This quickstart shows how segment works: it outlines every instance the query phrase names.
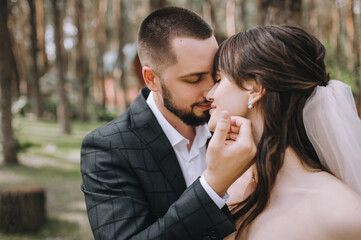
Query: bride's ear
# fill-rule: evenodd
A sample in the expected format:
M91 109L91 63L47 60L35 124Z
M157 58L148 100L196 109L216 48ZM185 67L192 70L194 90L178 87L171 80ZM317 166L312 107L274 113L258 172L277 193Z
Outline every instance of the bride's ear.
M250 91L249 103L252 103L254 105L258 103L262 98L265 94L266 93L266 89L261 85L256 82L257 81L252 80L252 84L251 82L252 87Z

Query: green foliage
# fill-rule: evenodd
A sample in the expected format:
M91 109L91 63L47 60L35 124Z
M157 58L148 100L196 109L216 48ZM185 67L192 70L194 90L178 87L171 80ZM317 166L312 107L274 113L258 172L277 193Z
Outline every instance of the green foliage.
M56 117L57 105L53 98L49 97L45 99L44 98L43 105L43 113L45 117L45 118L50 119L56 119Z
M27 141L21 142L17 139L15 139L16 150L18 153L22 152L26 152L29 148L34 147L38 147L41 145L31 142L32 141Z
M110 112L104 109L98 108L96 108L95 111L96 119L99 121L103 121L107 122L112 120L116 118L118 114Z
M68 114L71 120L77 120L78 117L76 113L77 113L77 107L75 103L69 103Z
M27 99L25 103L25 104L18 109L18 114L19 114L24 117L26 113L31 111L31 108L30 103Z
M345 61L346 60L341 59L340 64L340 77L338 77L336 66L335 56L336 52L335 47L331 46L330 42L325 42L324 45L326 49L326 53L325 62L327 69L327 70L330 74L330 78L332 79L336 79L342 81L351 86L353 93L354 94L355 94L356 84L356 78L354 72L354 70L351 70L347 69L347 65Z

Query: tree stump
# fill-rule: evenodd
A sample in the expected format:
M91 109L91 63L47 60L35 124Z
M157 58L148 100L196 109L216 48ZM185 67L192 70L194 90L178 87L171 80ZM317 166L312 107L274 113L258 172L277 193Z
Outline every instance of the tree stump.
M3 232L8 233L22 233L35 231L41 227L45 221L45 193L44 188L40 186L33 185L31 186L18 186L10 188L2 192L0 198L0 228Z

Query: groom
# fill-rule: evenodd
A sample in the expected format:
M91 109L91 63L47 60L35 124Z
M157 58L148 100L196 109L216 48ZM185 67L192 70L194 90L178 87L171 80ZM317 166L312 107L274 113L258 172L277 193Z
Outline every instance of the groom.
M95 239L221 239L236 230L235 226L225 202L224 190L228 188L221 182L211 185L203 177L199 177L206 168L206 146L211 135L206 125L209 115L210 103L205 99L214 82L211 76L214 56L218 46L211 27L198 15L186 9L172 7L158 10L149 15L141 24L138 37L138 51L142 66L143 77L147 87L142 89L137 97L126 112L116 119L86 136L82 145L81 156L82 190L84 192L89 220ZM224 171L216 167L213 176L224 175ZM220 175L215 171L223 171Z

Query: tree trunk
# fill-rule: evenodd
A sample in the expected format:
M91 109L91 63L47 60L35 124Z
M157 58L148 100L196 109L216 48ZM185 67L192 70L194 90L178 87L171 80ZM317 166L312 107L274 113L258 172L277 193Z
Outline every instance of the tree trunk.
M316 0L304 0L304 8L302 12L303 18L303 22L307 23L309 24L305 24L305 27L308 32L319 37L320 37L320 34L316 31L319 31L318 26L318 18L317 5Z
M235 10L236 12L235 5L235 0L227 0L226 5L226 34L228 38L236 33L235 18Z
M153 11L157 9L162 8L167 6L167 0L150 0L150 10Z
M87 73L86 68L87 70L84 51L83 28L84 16L83 1L79 0L75 2L77 15L76 18L76 24L78 31L77 35L78 37L78 41L76 51L77 51L76 56L76 70L78 85L78 92L77 96L78 100L78 104L77 108L78 112L78 119L83 122L87 120L86 103L86 89Z
M43 187L37 186L18 186L6 190L1 193L0 202L0 229L7 233L19 233L32 232L39 229L45 221L45 192Z
M16 59L14 55L15 37L14 38L13 32L9 31L9 36L12 48L11 55L12 55L12 59L13 69L15 76L13 83L15 86L15 91L13 91L15 97L18 98L20 97L20 78L18 66ZM11 15L11 9L9 9L9 14L7 19L7 23L8 29L14 29L15 21L15 17L12 13Z
M41 95L39 83L39 75L37 59L38 52L37 43L37 30L36 15L36 11L35 0L28 0L28 2L30 10L30 15L31 37L31 56L32 60L31 67L31 72L30 70L32 80L30 81L32 82L34 87L33 90L33 96L34 94L33 101L34 99L33 105L34 111L37 118L41 118L42 116Z
M66 134L70 134L70 123L68 113L68 106L65 88L64 67L63 56L62 58L61 35L60 14L57 5L57 0L52 0L53 15L54 27L54 39L56 47L56 64L58 72L58 86L59 102L57 108L57 112L58 120L60 124L62 132Z
M201 14L203 10L202 2L204 1L200 0L202 1L186 0L185 8L190 9L195 12L199 14ZM179 6L182 7L182 6L183 5Z
M344 49L345 45L346 27L346 14L346 10L345 6L341 5L340 6L336 6L336 9L337 13L335 19L336 21L333 23L338 27L334 29L336 33L335 36L337 36L336 48L335 61L335 67L336 71L337 79L341 79L341 69L343 68L344 64L345 55L344 54L345 50Z
M258 12L257 17L258 15L257 21L258 19L258 25L263 26L265 24L266 20L266 13L267 15L268 6L270 3L270 1L268 0L257 0L257 6Z
M354 30L353 15L352 0L346 0L345 15L345 32L346 30L345 39L346 37L345 42L346 42L344 47L346 64L347 64L347 69L350 71L354 70L354 62L355 58L353 46L354 42L354 35L355 31Z
M226 33L224 25L224 20L226 17L226 12L224 11L220 11L218 10L219 6L218 7L218 2L214 0L206 0L209 4L211 7L211 11L212 25L214 29L216 39L218 43L220 43L224 41L227 37L226 38Z
M34 87L32 82L31 73L31 57L29 53L28 47L29 43L29 34L31 31L29 22L30 16L30 12L28 7L27 1L17 1L17 5L19 10L17 18L17 24L19 30L17 34L19 38L17 45L18 45L18 52L16 52L17 56L17 62L21 65L22 71L22 75L24 82L23 86L24 86L26 93L27 100L32 104L34 102L33 98L34 96L33 91L34 93Z
M351 4L352 20L354 33L353 46L353 51L355 56L354 67L355 78L356 88L356 105L357 105L360 116L361 118L361 72L360 61L361 49L360 45L361 39L361 32L359 27L361 24L360 14L356 14L355 11L356 5L356 1L353 1L353 4ZM361 5L357 7L361 8ZM360 11L361 9L357 10Z
M11 108L12 104L11 91L11 83L13 79L13 58L11 42L10 37L9 30L7 26L7 18L8 14L7 5L7 0L0 0L0 39L3 41L0 45L0 67L1 101L1 122L3 143L3 152L4 162L8 164L18 164L15 141L13 132L12 123L12 115Z
M238 24L237 32L242 31L246 31L244 30L248 29L248 25L249 25L247 17L247 11L246 6L247 8L246 1L247 0L239 0L238 2L237 0L238 11L239 11L237 15L237 20L236 24Z
M336 37L333 32L334 14L335 6L334 1L322 1L321 3L317 0L315 0L316 4L318 19L317 21L318 23L317 29L320 34L318 35L321 40L325 39L333 41L333 46L336 46Z
M104 21L107 1L98 1L98 9L97 13L98 23L94 33L95 34L94 38L96 42L96 47L98 50L95 58L91 58L91 65L94 72L93 76L94 94L95 101L96 105L100 107L105 110L106 106L105 86L104 84L105 80L103 66L103 58L105 51L105 43L106 39L105 32L105 25Z
M213 25L212 20L212 7L210 2L208 1L210 0L204 0L202 4L202 6L203 18L211 25Z
M29 92L28 90L29 88L27 80L27 58L26 56L28 55L25 49L25 37L26 29L28 18L23 9L22 5L18 0L17 5L18 9L18 13L16 18L14 18L14 21L18 27L19 31L17 33L17 41L13 41L14 45L13 44L13 49L14 57L19 75L20 87L20 95L30 97L28 94Z
M36 0L36 11L37 17L36 15L37 29L37 33L38 49L39 57L41 60L41 64L38 65L39 77L45 73L47 72L49 66L48 61L48 60L45 49L45 15L44 4L44 0Z
M262 15L259 18L259 25L285 24L289 24L297 26L302 26L301 12L302 8L302 0L286 0L282 1L276 0L258 0L259 13Z
M120 25L119 36L119 41L118 62L118 67L119 65L121 70L120 85L121 89L122 87L124 102L124 108L126 109L128 108L130 104L127 98L126 92L127 90L126 77L126 73L127 69L125 67L125 57L123 51L123 49L127 41L127 37L126 39L127 33L127 26L128 24L126 15L126 11L125 0L120 0L120 22L119 27ZM158 1L161 2L163 1Z
M26 52L23 47L24 47L24 43L22 42L18 42L12 41L13 43L13 49L12 47L14 58L14 63L16 64L16 68L18 73L19 79L19 86L20 96L27 96L27 83L25 71L26 66L25 59L23 59L23 57L26 53Z

